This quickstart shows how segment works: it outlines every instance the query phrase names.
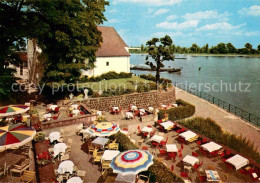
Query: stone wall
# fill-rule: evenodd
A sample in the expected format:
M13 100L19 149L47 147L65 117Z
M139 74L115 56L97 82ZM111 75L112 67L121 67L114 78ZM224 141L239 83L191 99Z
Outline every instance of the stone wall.
M107 111L113 106L117 106L123 109L127 109L128 108L130 104L134 104L140 107L148 108L149 106L156 107L160 107L161 104L170 104L175 102L176 100L175 93L175 89L170 90L172 91L164 91L160 92L158 91L154 91L143 93L136 93L118 96L109 97L95 98L91 98L84 100L79 101L84 104L89 108L98 110Z
M48 129L59 128L64 128L68 126L74 125L83 124L86 126L88 126L94 122L92 121L95 121L97 117L97 115L85 115L83 116L70 118L62 120L58 120L47 122L42 122L41 124L41 128L44 130Z

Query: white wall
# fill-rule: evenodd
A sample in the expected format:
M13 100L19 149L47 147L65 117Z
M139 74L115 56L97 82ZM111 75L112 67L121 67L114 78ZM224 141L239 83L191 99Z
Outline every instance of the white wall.
M96 76L98 76L104 73L106 73L110 71L114 71L118 73L123 72L130 73L130 57L126 57L127 56L123 57L97 57L95 64L95 68L92 71L84 72L83 75ZM106 65L107 62L109 62L109 66Z

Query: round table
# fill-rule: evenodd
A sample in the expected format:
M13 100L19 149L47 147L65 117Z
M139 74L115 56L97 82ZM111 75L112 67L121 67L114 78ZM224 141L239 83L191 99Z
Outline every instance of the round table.
M74 163L72 161L68 160L67 160L65 161L64 161L60 163L58 168L57 171L59 174L64 174L65 172L69 172L71 175L73 172Z
M64 143L57 143L59 144L55 144L53 149L54 151L54 156L56 156L60 153L65 152L65 151L67 147L68 146Z
M83 183L82 179L79 177L73 177L69 179L68 178L67 183Z
M49 135L50 142L52 143L54 141L59 139L60 137L60 132L51 132Z

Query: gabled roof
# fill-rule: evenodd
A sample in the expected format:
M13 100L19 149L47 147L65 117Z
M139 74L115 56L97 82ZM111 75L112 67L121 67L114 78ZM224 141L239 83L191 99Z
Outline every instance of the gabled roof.
M98 26L98 30L102 32L103 42L102 41L101 46L98 50L96 54L97 57L107 57L124 56L131 56L125 48L125 47L129 47L128 46L123 40L113 27Z

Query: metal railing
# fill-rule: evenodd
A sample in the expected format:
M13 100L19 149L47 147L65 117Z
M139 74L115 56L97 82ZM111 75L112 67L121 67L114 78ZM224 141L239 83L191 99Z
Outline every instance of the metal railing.
M174 82L175 87L176 87L188 92L189 93L199 97L206 100L211 103L216 105L221 108L239 117L247 122L249 122L254 125L258 127L260 127L260 117L257 116L244 110L226 102L218 98L208 94L204 92L191 87L189 87L185 84L176 82Z

